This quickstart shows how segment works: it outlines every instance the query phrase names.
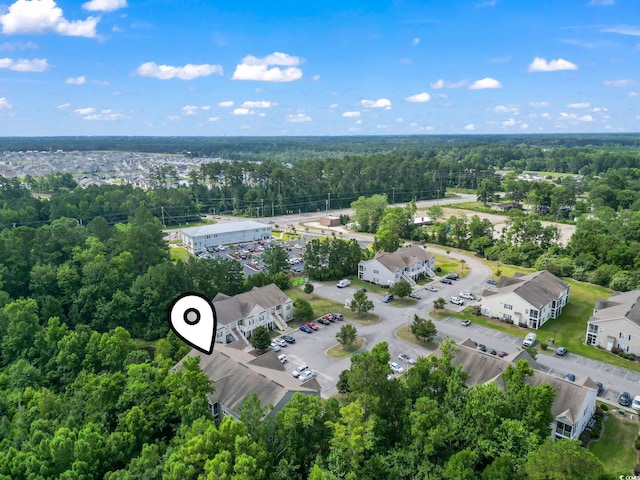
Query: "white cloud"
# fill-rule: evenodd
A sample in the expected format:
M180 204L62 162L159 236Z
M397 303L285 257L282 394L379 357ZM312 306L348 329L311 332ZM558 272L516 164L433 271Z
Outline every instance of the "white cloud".
M220 120L220 117L209 117L208 120L208 122L216 122Z
M493 111L497 113L509 113L517 115L520 113L520 109L519 105L499 105L495 107L494 107Z
M496 5L497 4L497 0L488 0L478 3L474 4L477 8L488 7L492 7Z
M123 114L114 112L109 109L103 109L98 113L94 113L86 115L82 117L84 120L91 121L113 121L121 119L127 118L127 116Z
M86 77L84 76L79 76L77 77L68 77L65 81L66 84L71 85L83 85L86 81Z
M204 111L207 111L211 109L211 106L207 105L203 105L205 106L201 106L200 109Z
M93 114L95 111L95 109L91 107L87 107L85 108L81 108L74 110L74 114L75 113L82 116L82 115L86 115Z
M421 93L415 94L407 97L403 100L410 102L415 103L423 103L428 102L431 100L431 96L427 92L423 92Z
M437 81L430 84L431 88L436 89L441 89L445 88L450 89L460 88L466 86L467 82L466 80L462 80L458 82L452 82L441 79L438 79Z
M12 106L6 98L7 97L0 97L0 110L1 110L8 109L6 110L12 109Z
M277 104L270 101L245 101L242 105L243 108L270 108L276 106L277 106Z
M241 116L249 115L253 115L255 112L246 108L237 108L232 111L233 116L234 115Z
M263 58L259 58L249 55L243 58L241 63L237 65L234 73L231 79L238 80L247 80L277 82L287 82L299 80L302 76L302 70L296 66L302 63L300 57L293 56L280 52L275 52Z
M187 116L191 116L196 115L198 108L198 106L186 105L184 106L183 106L181 110L183 115Z
M365 108L383 108L387 110L391 109L392 104L390 100L386 98L381 98L377 100L362 99L360 103Z
M475 127L473 123L470 123L463 128L468 131L472 131L475 130Z
M502 125L506 127L513 126L517 124L516 120L512 118L502 122Z
M117 10L123 8L127 7L127 0L91 0L82 5L83 9L91 11L109 12Z
M330 109L334 109L338 107L338 104L335 103L330 105L329 106Z
M417 46L420 43L421 39L416 37L412 40L412 44L413 46Z
M540 57L535 57L529 66L528 69L529 72L548 72L566 70L577 70L578 66L570 61L560 58L553 60L548 61L544 58Z
M491 89L497 89L502 88L501 84L498 80L488 77L481 79L474 82L468 88L472 90Z
M586 115L578 117L578 120L584 122L591 122L594 120L592 116L590 115Z
M537 102L529 102L529 106L535 108L544 108L549 106L550 104L550 102L546 101L539 101Z
M399 117L394 120L398 123L402 123L404 122L404 118L400 117Z
M551 115L549 113L545 112L540 115L541 118L550 119L551 117Z
M578 102L580 103L576 103L566 104L567 108L578 109L584 109L592 107L590 106L592 105L588 102Z
M14 71L23 72L37 72L39 73L48 70L49 66L46 59L21 59L15 60L8 58L0 58L0 68L6 68Z
M18 34L41 34L49 32L67 36L76 36L92 38L96 36L96 27L99 17L88 17L84 20L70 21L64 18L62 9L56 5L55 0L16 0L16 2L9 6L7 13L0 16L0 24L2 24L2 32L7 35Z
M600 30L600 32L609 33L614 33L623 35L634 36L640 36L640 27L633 26L629 25L617 25L609 27Z
M603 82L603 85L607 87L627 87L635 85L636 82L632 81L634 80L627 79L621 79L617 80L607 80Z
M234 102L232 101L222 101L217 104L219 107L228 108L234 106Z
M363 120L359 119L355 121L354 124L359 125L363 124L362 123L362 121Z
M614 5L615 1L616 0L591 0L588 4L588 5L593 6L609 6Z
M152 77L164 80L176 78L183 80L191 80L200 77L208 76L214 74L223 74L223 70L220 65L206 64L195 65L189 64L180 67L165 65L159 65L154 62L148 62L139 66L135 72L139 76Z
M342 117L347 118L355 118L360 117L361 113L358 111L347 111L343 113L342 112Z
M286 117L286 122L297 123L309 122L313 120L312 119L311 117L303 113L300 113L296 114L288 114Z
M319 81L320 79L321 78L319 74L317 74L313 76L312 79L314 81Z
M69 108L71 105L71 103L65 103L57 106L56 109L61 110L63 110Z
M628 95L630 97L638 97L640 96L640 92L639 92L631 91L633 92L629 92Z
M38 45L35 43L30 41L26 42L16 41L18 42L4 42L0 44L0 51L12 51L32 49L37 49Z
M98 85L101 86L109 86L110 84L110 82L106 80L92 80L92 84Z

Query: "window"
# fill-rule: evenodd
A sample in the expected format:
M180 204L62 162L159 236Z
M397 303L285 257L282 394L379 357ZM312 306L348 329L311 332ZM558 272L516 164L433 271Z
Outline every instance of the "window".
M556 429L555 434L556 438L570 438L571 436L572 430L572 426L570 425L565 424L561 422L556 422Z
M529 313L532 319L533 318L538 318L539 316L539 314L538 310L533 310L532 308Z
M249 323L247 324L251 325L249 326L254 325L254 321L253 317L251 317L247 320L249 320Z
M508 304L504 304L504 308L508 310L512 310L513 309L512 305Z
M587 344L590 345L595 345L597 340L597 335L596 335L592 333L588 333L587 336Z
M625 340L631 340L631 335L627 333L621 332L619 334L619 338Z
M379 274L379 270L375 270L374 268L373 273L375 274Z
M619 343L618 343L617 347L621 350L625 352L627 352L629 351L629 347L630 346Z

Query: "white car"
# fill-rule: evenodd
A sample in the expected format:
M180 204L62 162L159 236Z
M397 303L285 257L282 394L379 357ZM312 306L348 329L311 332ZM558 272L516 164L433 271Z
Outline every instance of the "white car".
M314 377L315 377L315 372L311 370L308 369L303 372L302 372L298 378L303 382L304 382Z
M303 365L298 367L292 372L292 376L295 378L298 378L301 374L303 372L310 369L309 368L309 367L305 365Z
M278 356L279 361L283 364L287 363L288 360L286 355L284 354L282 354Z
M283 339L281 338L277 338L273 340L273 344L274 343L281 347L285 347L287 346L287 342Z
M631 406L634 410L640 410L640 395L636 395L633 400Z
M438 292L438 290L434 287L430 285L426 285L428 286L425 286L425 289L432 292Z
M398 358L402 361L408 364L413 365L416 363L416 360L413 358L405 354L399 354Z
M464 300L458 297L453 296L455 297L449 297L449 302L456 305L464 305Z
M421 297L418 293L414 292L413 292L408 296L417 300L420 300L421 298Z
M525 347L527 347L535 345L537 337L535 333L528 333L525 338L522 345Z
M280 351L280 347L277 343L273 342L271 342L269 346L271 349L277 352Z
M350 285L351 283L351 281L347 279L342 279L344 280L340 280L337 285L338 288L344 288Z
M475 300L475 296L469 292L463 292L459 294L459 297L464 299L471 300Z
M401 374L404 372L404 367L395 362L389 362L389 365L391 369L394 373Z

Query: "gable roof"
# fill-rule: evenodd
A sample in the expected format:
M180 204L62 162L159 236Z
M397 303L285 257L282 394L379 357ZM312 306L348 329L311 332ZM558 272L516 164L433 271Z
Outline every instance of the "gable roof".
M390 271L394 273L409 267L418 261L423 262L433 257L433 255L420 246L416 245L414 245L389 253L379 253L373 258L376 260Z
M216 295L212 301L215 307L218 323L225 325L246 318L255 307L259 306L265 309L284 304L290 300L288 296L281 291L275 284L270 284L262 287L255 287L251 290L231 297L220 293Z
M626 318L640 327L640 289L622 293L614 293L606 300L602 299L597 301L595 305L593 314L590 321L607 320Z
M506 369L508 365L513 365L519 360L526 360L534 370L534 374L526 380L528 384L534 386L545 384L551 385L557 393L552 406L552 412L555 418L565 423L574 425L582 410L588 389L598 390L596 384L588 377L580 379L580 382L573 382L538 371L539 365L529 355L523 356L512 354L504 358L500 358L475 349L475 344L470 340L466 340L455 346L458 351L453 357L451 362L453 366L461 365L463 369L468 375L467 385L483 384L489 382L493 382L501 388L505 388L504 381L501 376ZM433 354L441 357L442 353L439 348Z
M216 344L214 351L211 355L207 355L194 349L184 357L200 356L200 366L205 374L214 382L215 391L207 396L212 403L219 402L231 411L235 416L239 415L239 409L245 397L255 392L259 399L262 406L275 406L279 403L288 395L298 392L315 395L320 395L320 387L317 381L309 381L302 383L297 379L288 374L277 358L276 352L270 351L257 358L242 350L235 349L222 344ZM184 360L183 358L173 369L178 369Z
M523 299L536 308L540 309L559 297L561 293L568 289L569 285L556 276L545 270L528 274L516 274L512 277L500 277L497 283L496 291L485 290L482 296L488 296L512 292L516 294Z

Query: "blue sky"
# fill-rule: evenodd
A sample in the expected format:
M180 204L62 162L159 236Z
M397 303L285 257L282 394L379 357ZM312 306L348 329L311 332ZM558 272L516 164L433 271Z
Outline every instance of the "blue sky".
M640 132L640 8L636 0L566 0L335 1L126 0L18 0L0 5L0 136L93 135L349 135L513 133Z

